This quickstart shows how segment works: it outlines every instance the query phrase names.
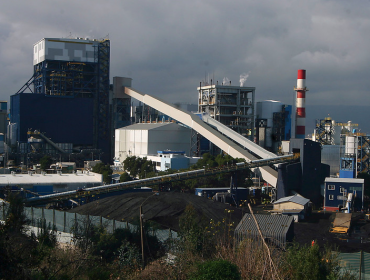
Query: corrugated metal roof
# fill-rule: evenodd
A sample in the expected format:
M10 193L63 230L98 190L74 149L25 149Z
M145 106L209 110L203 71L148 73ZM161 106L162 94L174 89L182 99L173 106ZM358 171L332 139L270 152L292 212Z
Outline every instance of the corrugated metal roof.
M255 214L256 219L261 230L264 236L272 236L278 234L286 234L293 221L293 217L277 215L271 215ZM252 214L246 213L238 225L235 230L237 232L254 232L258 233L257 227L253 218Z
M306 205L311 200L304 198L304 197L297 194L296 195L285 197L278 200L273 203L273 204L277 204L287 202L291 202L296 203L302 205Z
M31 174L33 175L25 174L0 174L0 185L4 186L5 185L41 185L39 184L45 185L49 184L52 185L56 184L77 183L95 183L93 184L102 183L102 175L97 173L89 172L89 174L85 173L81 174L70 174L64 173L60 175L58 174Z
M161 127L170 125L174 125L178 126L178 124L169 122L164 122L166 123L139 123L127 126L120 128L117 129L122 130L147 130L156 129Z
M274 215L269 215L255 214L256 219L264 238L269 240L278 246L285 247L286 242L287 238L287 234L290 228L294 226L294 219L292 216ZM251 214L248 213L244 215L241 221L237 226L235 230L235 236L239 242L246 238L255 238L259 239L260 237L256 224Z

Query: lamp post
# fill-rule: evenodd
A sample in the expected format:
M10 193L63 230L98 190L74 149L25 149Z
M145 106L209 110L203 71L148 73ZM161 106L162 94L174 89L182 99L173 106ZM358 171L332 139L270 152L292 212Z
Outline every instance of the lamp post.
M143 228L144 224L143 217L144 216L142 208L143 204L150 198L154 196L159 195L159 193L154 193L154 194L148 197L141 203L140 208L140 224L141 242L142 260L142 269L146 268L145 267L145 263L144 248L144 233Z

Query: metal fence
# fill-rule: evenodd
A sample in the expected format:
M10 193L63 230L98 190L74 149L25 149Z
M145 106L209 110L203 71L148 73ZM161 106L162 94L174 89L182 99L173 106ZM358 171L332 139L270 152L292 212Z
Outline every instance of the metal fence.
M349 271L353 273L361 280L370 279L370 253L365 253L367 252L359 251L361 252L353 253L335 253L333 254L337 254L341 271L343 274L347 271Z
M114 230L120 228L124 229L127 228L133 231L139 230L139 226L125 221L110 220L100 216L81 215L76 213L72 213L51 209L29 207L25 207L24 212L29 222L29 226L38 227L41 223L41 221L46 221L46 224L54 225L58 232L67 233L73 233L73 229L77 224L81 224L85 221L90 221L91 224L98 226L103 226L109 233L113 233ZM170 238L177 239L177 233L170 229L152 229L151 233L157 237L159 241L163 242ZM5 220L8 206L7 204L3 204L0 213L0 220Z

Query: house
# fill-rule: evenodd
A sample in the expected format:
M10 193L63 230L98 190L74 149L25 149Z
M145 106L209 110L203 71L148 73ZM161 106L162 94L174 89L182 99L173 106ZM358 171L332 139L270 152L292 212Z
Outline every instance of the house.
M276 214L291 216L293 217L295 222L297 222L304 219L306 215L308 215L311 211L311 204L310 200L298 194L294 194L296 195L281 198L273 203L273 213Z
M340 211L346 207L347 211L351 209L359 211L363 208L364 190L364 179L350 178L325 178L324 195L324 210L331 211Z

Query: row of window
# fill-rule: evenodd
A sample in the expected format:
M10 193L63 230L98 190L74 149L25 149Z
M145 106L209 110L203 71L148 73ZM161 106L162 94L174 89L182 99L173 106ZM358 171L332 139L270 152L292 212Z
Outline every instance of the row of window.
M335 190L335 185L328 185L328 190ZM345 193L346 192L345 188L341 187L340 188L340 193Z
M334 195L328 195L328 199L330 200L334 200ZM337 200L344 200L344 196L337 196Z
M349 187L349 190L352 191L362 191L362 187ZM328 185L328 190L335 190L335 185ZM346 191L346 189L342 187L340 187L340 193L345 193Z

